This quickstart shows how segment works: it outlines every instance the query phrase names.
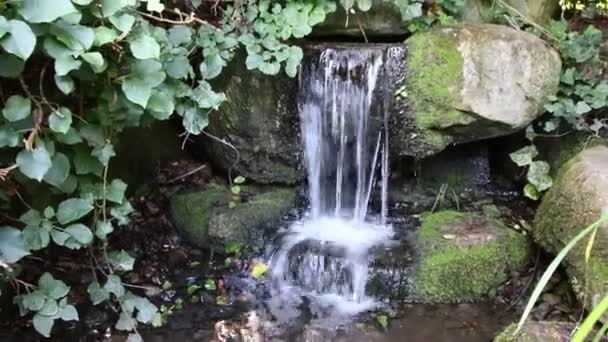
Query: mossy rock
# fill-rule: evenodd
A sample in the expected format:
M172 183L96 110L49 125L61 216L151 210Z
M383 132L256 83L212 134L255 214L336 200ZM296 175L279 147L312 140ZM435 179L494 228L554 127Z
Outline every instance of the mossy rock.
M531 20L542 26L546 23L559 8L559 0L506 0L505 3L510 6L513 10L504 7L490 0L465 0L464 5L466 9L464 12L464 20L470 22L482 23L483 22L488 23L496 20L497 10L504 10L514 16L523 16L529 20Z
M485 24L460 24L414 34L406 42L408 54L406 64L406 75L394 89L405 89L405 96L396 96L392 124L392 145L397 154L424 157L437 153L449 145L470 142L510 134L525 127L544 112L543 106L547 98L556 93L561 70L561 63L558 53L549 47L545 42L531 34L504 26Z
M495 337L494 342L566 342L570 341L572 332L576 328L576 324L565 322L542 321L540 322L526 322L521 329L516 333L517 324L513 324L504 329L499 335Z
M222 74L214 83L215 88L223 90L228 100L218 110L209 114L209 125L207 130L216 139L205 136L193 137L197 149L206 152L215 166L224 171L231 170L232 175L241 175L258 183L267 184L283 184L292 185L302 180L304 175L298 161L300 150L299 117L297 106L297 93L298 83L297 78L290 78L283 73L275 76L265 75L258 71L246 70L245 51L240 51Z
M522 268L528 262L528 243L525 237L496 220L474 214L451 211L443 211L426 216L416 237L417 265L413 275L413 294L420 302L444 303L476 301L496 291L508 278L511 272Z
M532 235L535 241L550 253L557 254L582 230L608 212L608 148L604 144L585 149L561 167L552 186L543 198L535 217ZM589 237L582 240L565 256L564 263L570 280L575 291L586 303L590 307L595 306L602 298L608 294L608 224L603 224L597 231L589 261L585 262L585 251Z
M262 187L243 186L243 190L240 195L241 201L233 208L228 207L232 196L230 191L226 186L210 183L202 191L175 195L171 198L170 208L173 221L188 241L200 247L221 246L232 242L250 246L259 246L266 229L276 228L276 226L295 204L296 191L292 188Z

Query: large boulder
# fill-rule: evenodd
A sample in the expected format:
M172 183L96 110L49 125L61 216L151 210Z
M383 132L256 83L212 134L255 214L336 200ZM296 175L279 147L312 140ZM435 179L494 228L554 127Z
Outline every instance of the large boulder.
M170 200L170 208L172 220L188 241L200 247L210 247L223 246L229 243L237 243L249 246L259 246L266 230L276 228L276 224L295 206L296 191L292 188L266 187L261 188L257 187L244 186L239 198L240 202L231 208L229 203L235 199L230 190L225 186L214 183L210 183L201 191L179 194L173 196Z
M494 340L494 342L570 342L572 333L576 327L576 324L568 322L541 321L539 322L526 322L519 332L515 333L517 325L513 324L504 329Z
M508 280L511 272L519 270L527 263L529 254L527 238L495 219L475 214L452 211L441 211L424 217L421 228L410 241L376 252L370 272L370 280L367 287L369 293L380 298L399 301L429 303L455 303L476 301L497 293L498 289Z
M486 22L494 22L498 7L505 10L508 13L517 17L523 16L526 20L530 20L542 26L546 23L559 8L559 0L507 0L503 2L508 6L501 5L495 1L485 0L464 0L465 11L462 18L466 21L479 23Z
M214 138L206 136L195 137L201 150L205 150L212 160L214 165L225 171L230 170L233 175L241 175L256 182L266 184L294 184L303 178L303 172L299 168L298 160L300 151L299 120L297 105L297 79L289 78L283 73L276 76L267 76L258 71L247 70L243 55L237 55L215 86L225 92L227 100L219 110L209 115L209 125L207 130Z
M531 34L504 26L485 24L463 24L458 26L444 27L413 35L406 42L408 53L404 75L395 88L397 93L392 121L392 150L402 155L425 157L441 151L448 145L468 142L510 134L525 127L541 114L547 97L556 94L561 68L561 63L558 53L549 47L545 42Z
M604 145L599 145L584 150L561 167L552 187L545 195L537 212L534 222L533 236L536 241L549 252L555 254L559 253L571 239L586 227L597 220L608 211L608 148ZM594 306L608 293L608 224L603 224L597 231L592 251L588 263L584 260L588 238L581 240L564 258L566 269L575 290L581 298L585 299L587 305Z

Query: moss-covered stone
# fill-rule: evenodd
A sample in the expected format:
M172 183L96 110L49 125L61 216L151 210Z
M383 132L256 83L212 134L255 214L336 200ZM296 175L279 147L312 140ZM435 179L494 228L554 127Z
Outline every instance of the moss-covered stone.
M520 331L516 333L517 324L510 325L502 331L499 335L495 337L494 342L565 342L570 341L572 332L576 327L574 323L562 322L543 321L541 322L526 322Z
M478 300L496 289L507 280L511 271L519 269L527 263L528 245L525 237L510 229L497 220L471 214L452 211L443 211L426 216L416 238L416 247L418 251L418 265L414 273L413 290L419 301L447 303Z
M415 34L406 41L407 50L406 75L395 88L400 90L403 86L406 94L396 97L393 113L392 144L397 153L416 157L426 157L442 150L449 145L474 141L509 134L523 128L544 112L543 105L548 97L557 91L561 66L560 56L540 39L528 33L497 25L463 24L457 26L443 27Z
M495 22L500 11L512 12L509 14L518 16L523 15L527 20L531 20L541 25L545 24L559 8L559 0L506 0L505 3L511 7L514 11L489 0L465 0L464 5L466 9L464 12L464 20L471 22L484 22L488 23Z
M549 252L555 254L559 253L571 239L587 226L597 220L608 211L608 147L601 145L584 150L561 167L558 173L553 185L543 198L534 220L533 238ZM588 238L581 240L566 256L564 260L567 272L575 290L581 299L585 299L586 305L593 306L599 302L608 292L608 223L598 229L589 262L585 262L585 254Z
M273 228L295 204L295 190L291 188L263 187L257 187L245 186L240 196L241 200L234 208L230 208L231 192L226 186L210 183L202 191L176 195L171 198L171 212L173 221L189 242L202 247L223 245L229 242L235 242L250 246L255 246L259 244L266 228Z

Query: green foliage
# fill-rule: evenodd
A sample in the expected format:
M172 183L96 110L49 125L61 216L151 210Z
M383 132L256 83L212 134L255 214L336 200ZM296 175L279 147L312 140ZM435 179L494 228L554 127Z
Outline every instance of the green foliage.
M549 174L550 168L549 164L545 161L539 160L533 160L540 154L534 144L530 144L510 154L511 160L519 166L528 168L526 176L528 183L524 188L524 195L529 198L534 200L538 200L541 192L548 190L553 185L553 180ZM529 131L532 128L528 128Z
M101 259L97 280L88 285L87 292L94 306L109 300L120 305L120 314L115 326L117 330L133 331L139 323L161 324L163 316L151 302L126 290L120 275L133 270L136 260L126 251L106 251L108 235L127 223L133 210L125 195L127 184L119 179L109 179L108 175L118 137L125 128L146 125L155 120L166 120L175 115L179 116L188 134L199 134L207 127L209 115L227 100L225 95L211 86L210 81L218 77L241 48L246 54L246 65L249 70L274 76L283 70L289 76L295 76L304 52L299 47L288 45L286 41L308 35L337 6L335 1L290 0L279 3L268 0L235 1L236 9L226 4L214 17L202 19L193 14L187 15L160 0L52 0L24 0L20 1L0 1L0 75L3 87L0 121L0 148L9 165L0 165L0 181L7 177L23 186L41 186L59 201L36 207L24 213L14 225L0 227L0 264L7 278L15 278L9 271L14 263L53 244L72 250L88 249L91 254ZM45 273L36 286L19 279L17 283L27 287L29 294L14 297L23 314L32 313L34 326L42 335L49 336L56 319L73 320L79 318L74 306L68 304L69 287ZM244 177L237 177L231 189L233 196L238 196ZM0 187L0 198L3 202L11 197ZM139 335L129 335L129 341L136 341ZM363 1L359 1L360 8L370 7Z
M543 124L546 132L556 131L559 126L560 122L564 121L574 129L597 134L607 126L607 119L602 116L602 112L608 105L608 83L603 76L603 68L606 61L600 56L600 45L603 40L601 31L591 25L582 32L573 31L569 30L567 22L563 21L550 21L546 27L561 55L563 64L558 94L550 99L544 108L553 116Z

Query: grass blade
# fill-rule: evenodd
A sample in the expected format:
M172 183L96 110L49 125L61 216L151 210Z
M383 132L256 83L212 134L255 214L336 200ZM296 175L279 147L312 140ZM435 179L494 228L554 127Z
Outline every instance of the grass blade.
M600 342L603 336L605 336L607 331L608 331L608 324L604 324L600 330L598 332L594 338L592 342Z
M605 296L602 300L585 319L577 331L572 340L572 342L583 342L592 330L597 322L608 309L608 296Z
M570 250L583 238L594 230L605 221L608 219L608 215L603 215L602 217L584 229L571 240L558 254L547 268L535 288L527 304L515 330L514 334L518 333L527 319L539 297L540 297L544 288L557 268Z

